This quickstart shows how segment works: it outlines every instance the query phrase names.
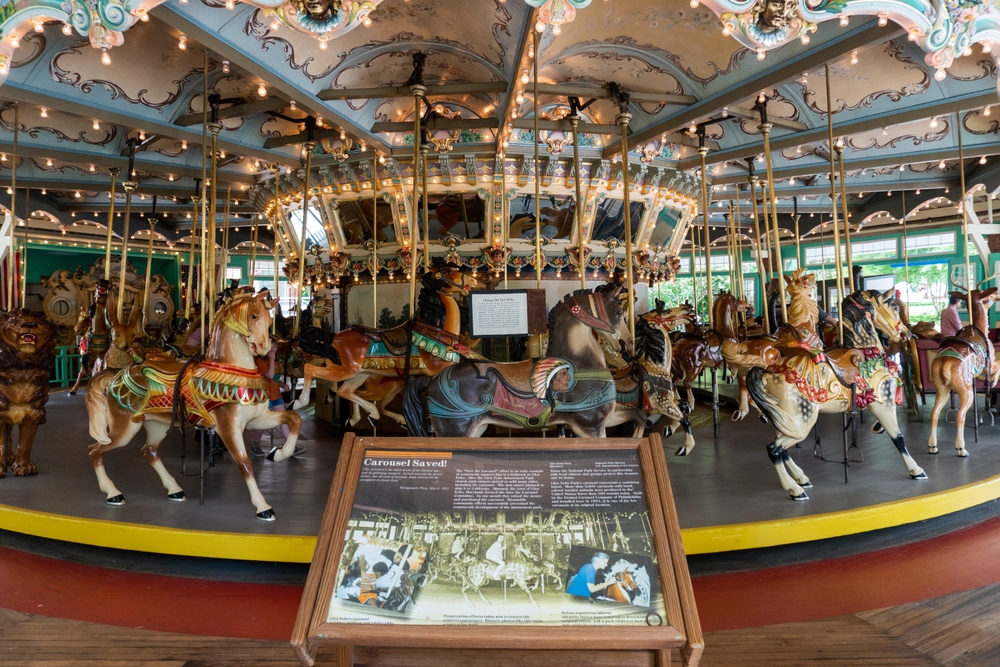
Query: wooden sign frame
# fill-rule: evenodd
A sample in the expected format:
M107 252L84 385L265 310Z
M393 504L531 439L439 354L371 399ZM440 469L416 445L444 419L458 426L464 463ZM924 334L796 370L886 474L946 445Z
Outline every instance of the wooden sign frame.
M475 338L501 338L540 334L547 332L547 313L544 289L511 289L509 290L473 290L470 294L470 305L469 309L470 323L470 331L475 332ZM475 297L484 296L509 295L512 294L526 294L526 321L527 327L525 331L518 333L490 334L485 332L477 331L476 317L475 313L476 309L472 302Z
M312 667L320 647L335 647L338 667L352 667L356 649L366 665L385 664L450 664L459 652L465 659L462 664L506 664L501 655L525 664L545 650L544 664L635 665L670 666L671 649L679 649L683 665L698 667L704 644L661 441L657 434L641 439L367 438L348 433L344 440L292 636L292 646L301 664ZM543 451L636 450L646 499L664 605L670 625L654 627L614 626L475 625L467 626L389 624L385 625L326 623L334 590L365 452L370 449L408 451Z

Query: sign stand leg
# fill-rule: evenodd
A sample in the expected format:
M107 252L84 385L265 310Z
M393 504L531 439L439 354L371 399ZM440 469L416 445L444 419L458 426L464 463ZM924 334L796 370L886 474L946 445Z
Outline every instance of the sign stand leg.
M353 667L353 646L336 646L336 661L337 667Z

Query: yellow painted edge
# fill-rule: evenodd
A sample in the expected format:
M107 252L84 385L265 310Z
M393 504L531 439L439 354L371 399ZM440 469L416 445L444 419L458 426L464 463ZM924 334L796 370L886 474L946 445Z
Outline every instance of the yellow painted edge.
M316 541L316 536L270 535L188 530L69 516L31 510L0 504L0 529L52 539L103 547L164 554L253 561L307 563L311 561ZM1000 475L974 483L917 497L861 508L790 519L685 529L681 531L686 554L692 555L751 549L818 540L860 533L917 522L966 509L1000 497Z
M689 555L713 553L766 547L838 537L908 524L949 514L1000 498L1000 475L974 483L917 497L860 508L785 520L775 520L681 530L685 551Z
M307 563L311 561L316 541L316 536L267 535L189 530L68 516L26 509L0 504L0 529L53 539L95 546L153 553L254 561Z

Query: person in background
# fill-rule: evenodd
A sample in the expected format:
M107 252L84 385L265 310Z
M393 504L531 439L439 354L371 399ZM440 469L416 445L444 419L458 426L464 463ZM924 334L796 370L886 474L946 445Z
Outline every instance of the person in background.
M609 561L609 555L603 552L596 552L592 557L590 562L582 566L578 572L574 575L566 589L567 594L591 599L596 593L600 593L616 582L613 577L600 584L595 583L597 572L607 568Z
M949 305L942 311L940 319L940 330L943 336L948 337L955 336L962 327L962 325L957 306L961 302L961 298L953 295L949 297Z
M277 343L273 340L267 358L261 357L256 357L255 362L258 370L264 378L268 394L269 410L281 412L286 410L282 395L282 388L276 380L277 376L275 362L277 347ZM253 444L249 451L253 456L261 457L266 454L259 446L264 432L256 429ZM287 425L281 425L282 435L287 439L290 433ZM305 448L296 447L293 456L298 456L306 452Z

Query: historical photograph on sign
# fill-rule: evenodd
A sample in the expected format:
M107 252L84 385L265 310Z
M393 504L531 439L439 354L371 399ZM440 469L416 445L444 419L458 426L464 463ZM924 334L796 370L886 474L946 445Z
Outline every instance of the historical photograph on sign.
M653 539L638 461L634 451L563 452L416 452L367 451L348 527L335 590L326 621L333 623L401 623L435 625L500 625L509 623L562 626L660 625L667 622L653 548Z

